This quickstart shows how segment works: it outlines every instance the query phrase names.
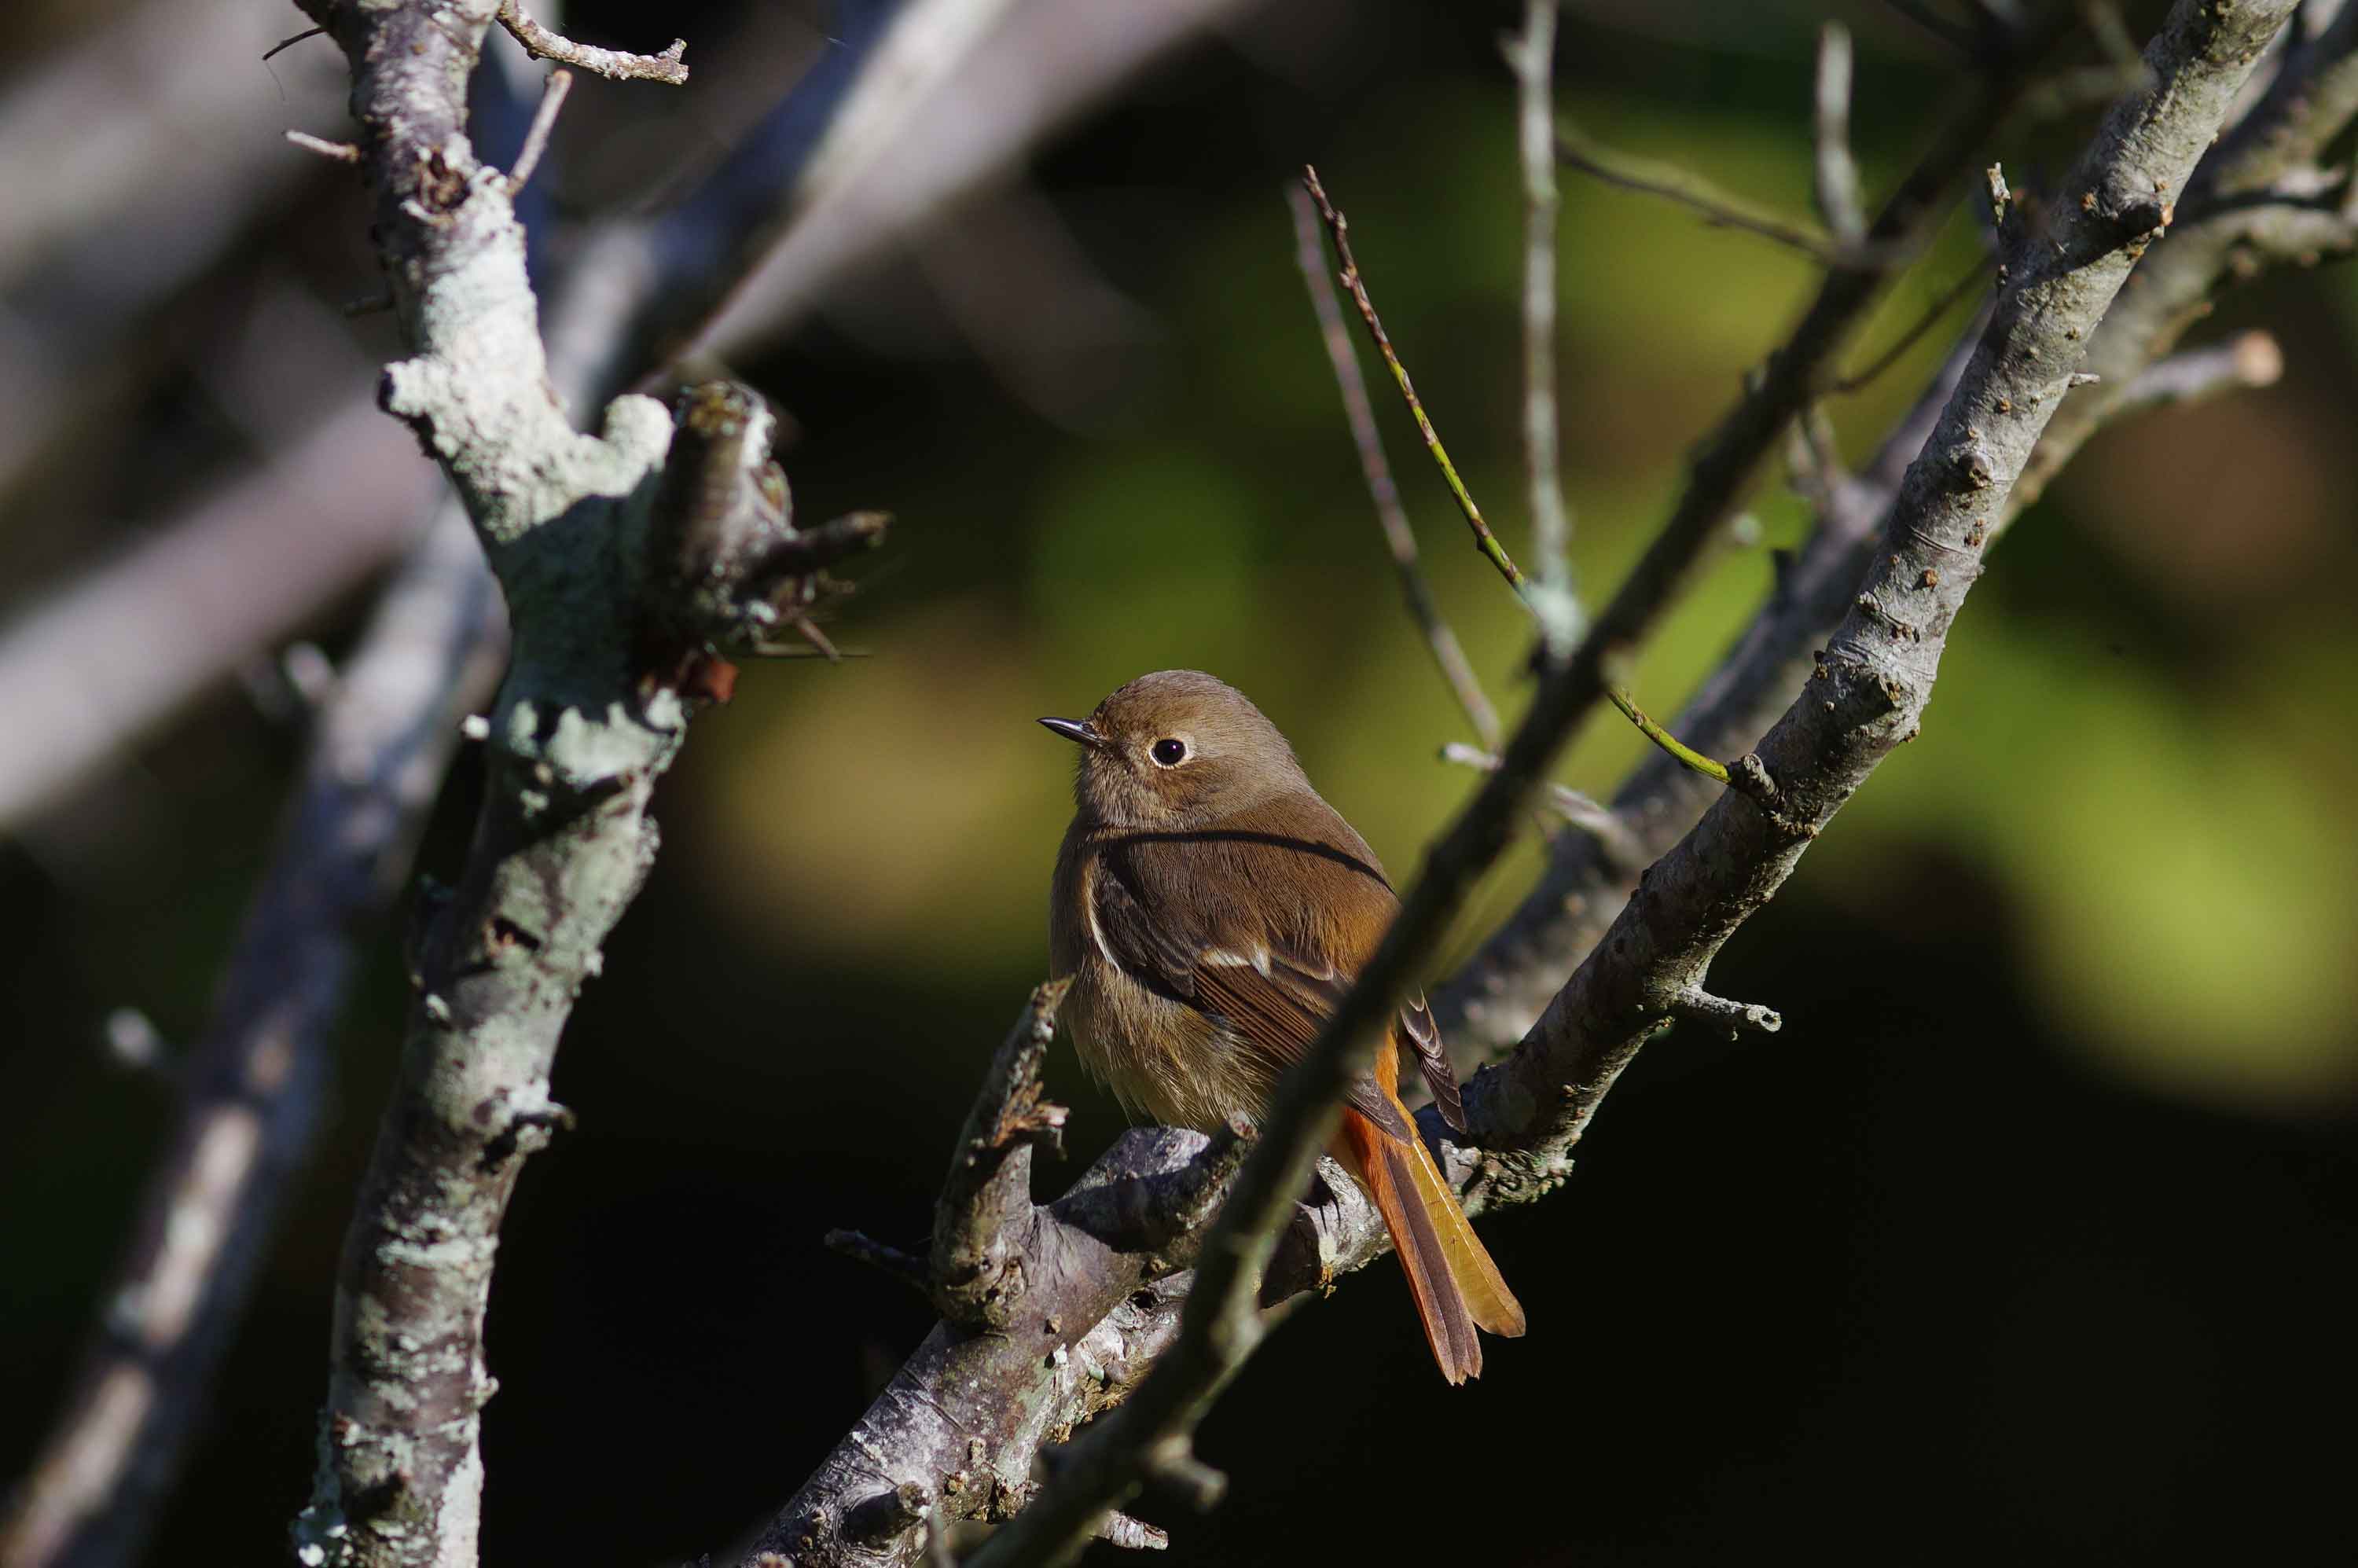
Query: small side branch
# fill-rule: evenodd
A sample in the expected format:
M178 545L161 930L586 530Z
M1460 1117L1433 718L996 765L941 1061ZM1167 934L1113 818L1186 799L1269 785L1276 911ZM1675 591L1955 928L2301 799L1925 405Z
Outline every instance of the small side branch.
M1817 473L1817 529L1779 577L1778 588L1689 701L1675 728L1725 753L1753 743L1774 721L1855 596L1904 470L1921 447L1965 362L1978 326L1855 478L1808 456ZM2203 202L2190 192L2166 243L2148 255L2089 342L2085 364L2105 381L2063 401L2009 497L1989 515L1993 540L2095 430L2125 411L2117 399L2223 288L2278 267L2308 264L2318 243L2348 243L2338 224L2281 205L2214 204L2210 216L2189 218ZM1520 1039L1582 957L1595 946L1628 895L1628 875L1583 838L1562 839L1541 882L1463 971L1432 998L1444 1032L1454 1039L1502 1050ZM2358 7L2345 7L2324 32L2295 49L2261 103L2202 159L2195 185L2214 191L2268 189L2308 168L2358 114ZM1694 777L1660 758L1636 768L1612 796L1612 806L1651 858L1668 851L1718 797L1692 784ZM2140 62L2136 84L2152 80Z
M557 119L573 82L572 72L561 69L551 72L507 182L512 195L525 189L546 150Z
M334 162L356 166L361 162L362 156L360 148L352 144L330 140L299 130L290 129L283 134L289 144Z
M1854 249L1812 226L1774 214L1714 186L1709 180L1676 165L1607 148L1567 125L1558 124L1554 144L1559 162L1601 181L1633 192L1662 198L1698 213L1711 226L1736 229L1771 241L1830 266L1846 266L1864 259Z
M870 1266L912 1288L930 1301L932 1294L932 1278L926 1260L853 1229L838 1228L827 1231L822 1243L830 1250Z
M1865 234L1866 221L1861 204L1859 175L1849 146L1849 119L1852 92L1853 54L1849 34L1838 22L1828 21L1821 27L1814 85L1815 146L1814 168L1816 195L1821 212L1838 242L1853 245Z
M1758 745L1758 754L1777 785L1777 817L1729 791L1650 873L1509 1062L1477 1075L1464 1092L1470 1130L1490 1149L1561 1149L1576 1140L1598 1100L1669 1012L1721 1027L1768 1029L1773 1015L1709 996L1702 981L1724 942L1786 883L1812 837L1844 806L1882 761L1918 732L1949 632L1976 579L1991 516L2006 505L2085 341L2098 329L2154 232L2123 218L2175 202L2223 123L2264 48L2293 11L2295 0L2248 0L2224 11L2208 0L2180 0L2146 55L2156 83L2116 103L2061 189L2093 193L2088 200L2061 203L2045 232L2017 242L2007 258L2012 276L1896 499L1889 524L1855 608L1827 644L1816 675Z
M2202 400L2227 391L2266 388L2276 384L2284 369L2283 351L2274 337L2264 330L2251 330L2222 343L2184 351L2151 364L2134 377L2121 393L2115 413Z
M1574 827L1595 839L1614 863L1633 872L1643 866L1645 857L1635 835L1616 812L1593 797L1552 780L1545 786L1544 799L1549 808ZM1442 761L1484 772L1494 772L1500 765L1497 754L1458 743L1449 743L1441 750Z
M1828 395L1845 395L1862 390L1882 376L1905 355L1963 299L1973 291L1988 268L1986 262L1978 262L1928 305L1922 313L1885 350L1859 370L1833 381L1826 389Z
M613 80L641 80L682 86L688 80L688 69L684 63L685 39L676 39L658 55L639 54L579 44L548 30L525 13L516 0L502 0L497 14L498 22L533 58L553 59Z
M1040 1068L1055 1033L1056 1011L1069 982L1059 980L1040 985L993 1061L964 1128L936 1205L930 1271L933 1298L946 1321L971 1328L1006 1329L1023 1294L1029 1222L1034 1211L1030 1190L1033 1149L1040 1145L1060 1153L1065 1108L1044 1101Z
M1554 174L1552 77L1557 19L1556 0L1527 0L1523 33L1506 40L1505 54L1518 81L1519 144L1524 187L1526 236L1522 306L1525 387L1522 413L1536 582L1527 595L1538 615L1552 659L1565 656L1579 634L1579 609L1574 591L1568 557L1571 522L1561 480L1559 419L1555 376L1557 288L1555 242L1559 200Z
M1687 769L1723 785L1730 783L1730 773L1726 766L1690 748L1640 710L1625 689L1617 686L1608 688L1607 696L1617 708L1648 739Z
M1744 1033L1772 1033L1780 1030L1783 1022L1779 1012L1759 1004L1744 1004L1715 996L1696 988L1690 988L1669 1000L1666 1010L1677 1022L1725 1030L1732 1037Z

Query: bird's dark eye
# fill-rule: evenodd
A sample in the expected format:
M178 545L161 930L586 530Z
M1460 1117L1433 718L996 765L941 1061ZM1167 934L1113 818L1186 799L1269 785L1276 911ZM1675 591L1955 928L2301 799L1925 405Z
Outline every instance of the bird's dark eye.
M1188 753L1186 742L1175 738L1163 738L1153 743L1150 755L1159 766L1173 767L1184 761Z

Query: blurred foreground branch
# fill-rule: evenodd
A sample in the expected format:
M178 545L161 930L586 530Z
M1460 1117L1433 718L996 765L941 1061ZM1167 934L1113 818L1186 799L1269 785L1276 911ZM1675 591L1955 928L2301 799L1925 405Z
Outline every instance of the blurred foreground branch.
M178 1072L185 1102L178 1135L143 1195L130 1255L105 1297L112 1304L59 1422L26 1479L0 1539L0 1560L18 1568L125 1563L136 1560L246 1295L276 1217L310 1152L330 1074L329 1035L342 1010L358 939L394 898L459 736L459 718L487 697L497 668L499 611L474 539L460 517L438 525L391 586L325 704L281 844L253 902L207 1034Z

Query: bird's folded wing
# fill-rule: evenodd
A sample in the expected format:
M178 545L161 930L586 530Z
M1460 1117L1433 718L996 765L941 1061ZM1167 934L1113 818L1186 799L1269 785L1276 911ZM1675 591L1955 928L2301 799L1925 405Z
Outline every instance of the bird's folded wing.
M1330 960L1288 948L1249 913L1233 908L1209 909L1184 898L1159 897L1151 909L1140 883L1154 869L1139 861L1174 846L1152 844L1110 847L1089 887L1093 934L1117 966L1148 988L1225 1022L1243 1046L1262 1057L1270 1084L1303 1054L1336 1007L1354 979ZM1396 1101L1368 1075L1362 1074L1347 1095L1347 1102L1393 1138L1407 1140L1415 1136ZM1404 1010L1401 1030L1423 1062L1426 1052ZM1416 1008L1437 1052L1439 1038L1421 1003Z

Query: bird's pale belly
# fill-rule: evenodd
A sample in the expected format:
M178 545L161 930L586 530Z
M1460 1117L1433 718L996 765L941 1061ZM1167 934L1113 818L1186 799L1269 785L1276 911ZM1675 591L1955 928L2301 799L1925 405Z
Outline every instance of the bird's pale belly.
M1109 1087L1133 1118L1207 1131L1220 1128L1233 1113L1260 1117L1272 1085L1227 1029L1194 1008L1148 989L1098 955L1091 954L1080 963L1062 1011L1085 1070Z

